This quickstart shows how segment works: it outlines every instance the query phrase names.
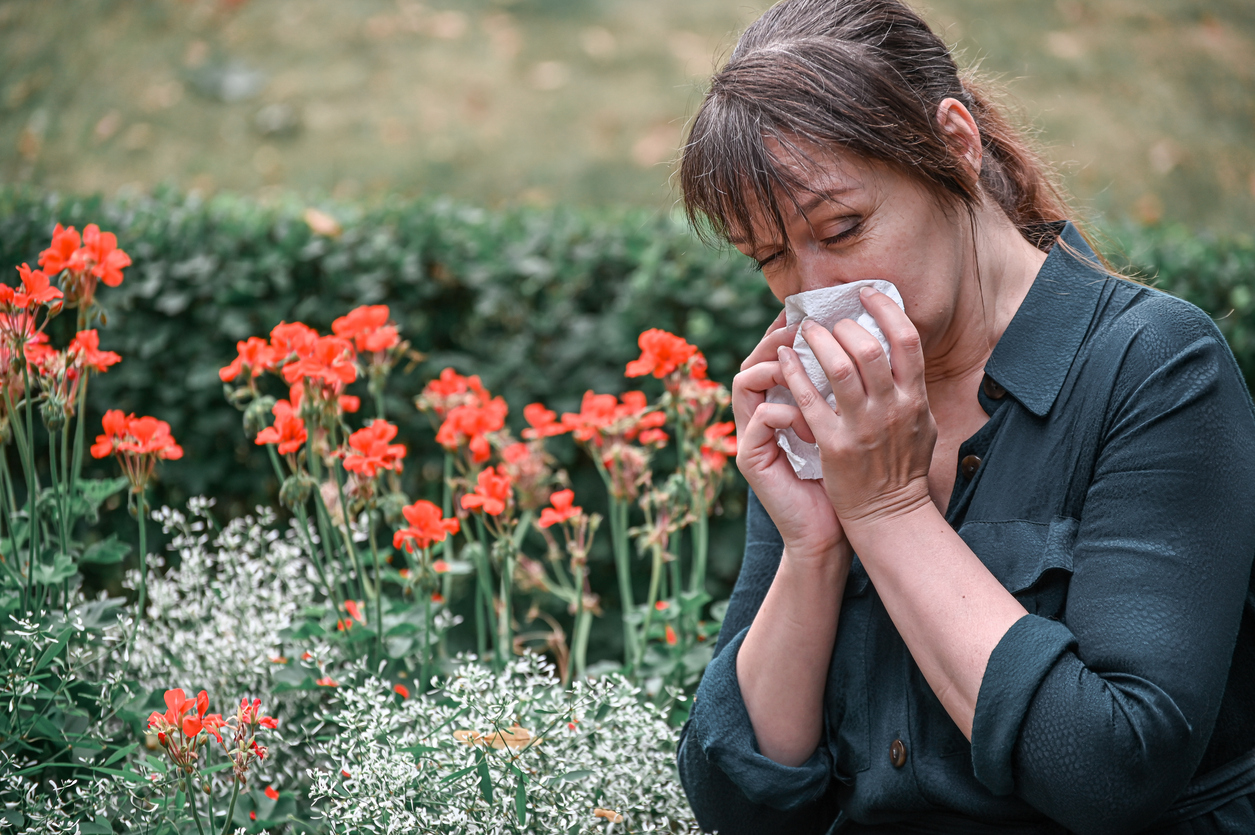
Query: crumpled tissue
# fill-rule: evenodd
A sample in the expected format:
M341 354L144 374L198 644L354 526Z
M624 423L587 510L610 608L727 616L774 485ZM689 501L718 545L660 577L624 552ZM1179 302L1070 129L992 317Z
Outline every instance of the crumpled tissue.
M792 326L807 318L830 330L840 319L852 319L876 337L886 354L890 353L889 344L873 318L863 306L858 293L864 287L870 287L890 297L902 308L903 304L900 294L893 284L884 280L861 280L793 295L785 298L786 326ZM803 441L790 427L776 432L777 442L785 454L800 479L821 479L822 473L818 445ZM792 345L816 390L835 409L835 398L826 374L799 330ZM775 386L767 392L767 402L796 405L796 401L785 386Z

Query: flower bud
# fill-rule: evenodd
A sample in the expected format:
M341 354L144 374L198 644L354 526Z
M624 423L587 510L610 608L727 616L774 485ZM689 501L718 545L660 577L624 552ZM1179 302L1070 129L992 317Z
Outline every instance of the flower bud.
M276 401L274 397L268 396L260 396L253 400L244 410L243 422L245 431L250 435L255 435L270 425L272 420L271 413ZM247 389L239 390L248 393Z
M212 787L210 781L205 781L202 785L202 790L204 794L208 795L212 793Z
M280 489L280 501L287 507L294 510L307 502L317 482L308 473L298 472L285 479Z

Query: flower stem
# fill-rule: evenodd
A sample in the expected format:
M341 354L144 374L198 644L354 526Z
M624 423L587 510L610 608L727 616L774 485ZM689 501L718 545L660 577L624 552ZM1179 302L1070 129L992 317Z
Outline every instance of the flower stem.
M205 834L195 802L195 794L197 789L194 785L190 775L187 775L185 779L188 805L199 835L205 835Z
M705 587L709 541L709 522L708 509L699 504L694 507L694 515L695 519L692 526L693 548L694 559L691 569L689 588L690 594L697 595L705 591Z
M229 835L233 831L232 824L234 811L239 792L240 784L238 776L234 781L234 785L221 835Z
M446 452L444 456L444 465L442 487L442 516L446 518L450 517L452 506L452 489L451 482L453 475L454 461L453 456ZM441 594L446 601L451 600L452 582L452 575L446 572L441 578ZM453 548L453 536L449 536L440 543L438 553L441 558L449 559ZM447 657L447 639L446 634L442 633L439 639L439 654L441 658Z
M663 571L663 555L664 551L660 544L653 544L652 549L652 561L649 590L635 654L632 663L629 678L634 678L641 664L648 641L651 622L657 599L659 584Z
M625 665L631 664L636 655L637 647L636 641L637 635L630 619L635 610L631 579L630 548L627 531L629 506L626 502L612 497L610 512L612 542L621 601L622 621L624 636L624 659Z
M383 659L383 633L382 608L382 587L383 583L382 570L376 542L376 524L374 512L368 509L369 535L369 542L375 575L375 587L374 591L376 644L377 661Z
M585 607L584 587L587 570L586 566L581 564L575 575L574 585L577 597L575 622L573 631L572 652L576 678L581 679L585 678L587 646L591 624L591 614Z

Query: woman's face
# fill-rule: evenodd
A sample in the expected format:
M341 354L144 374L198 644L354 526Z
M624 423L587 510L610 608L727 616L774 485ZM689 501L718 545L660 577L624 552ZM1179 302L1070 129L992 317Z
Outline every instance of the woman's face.
M818 163L794 170L808 189L797 196L797 206L787 198L781 201L787 242L761 211L755 212L756 247L734 234L732 241L740 251L757 261L771 290L781 302L789 295L864 279L884 279L896 285L903 298L906 312L922 335L926 355L954 323L965 279L969 277L971 242L966 213L960 209L947 212L933 193L912 179L884 165L869 163L851 155L826 153L815 157Z

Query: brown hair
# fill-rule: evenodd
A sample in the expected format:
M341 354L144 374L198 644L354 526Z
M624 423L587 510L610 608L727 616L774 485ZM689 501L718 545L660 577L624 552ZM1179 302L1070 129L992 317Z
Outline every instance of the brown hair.
M751 208L761 205L783 233L782 195L795 202L806 189L799 177L772 154L768 143L775 143L802 165L813 165L807 149L840 147L861 157L889 164L932 187L939 195L971 213L984 194L997 203L1022 233L1037 246L1047 249L1054 236L1046 234L1046 225L1069 217L1068 208L1051 170L969 76L960 73L947 47L917 14L897 0L781 0L745 31L727 63L715 76L695 118L681 159L680 178L687 214L701 234L727 239L734 233L752 237ZM937 108L945 98L955 98L970 111L982 135L983 150L980 177L974 178L936 123Z

